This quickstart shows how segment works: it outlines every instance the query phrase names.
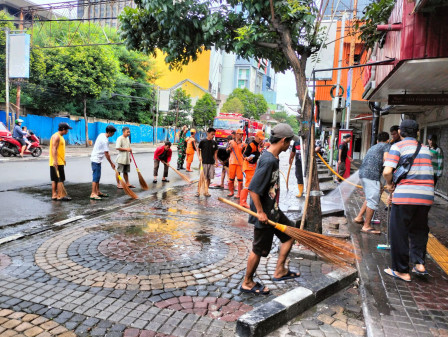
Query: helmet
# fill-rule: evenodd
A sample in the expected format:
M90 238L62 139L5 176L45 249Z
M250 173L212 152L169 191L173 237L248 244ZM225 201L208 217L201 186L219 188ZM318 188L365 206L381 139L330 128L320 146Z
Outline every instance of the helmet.
M196 130L195 129L191 129L190 132L191 133L196 133Z
M244 131L242 129L238 129L236 132L236 134L244 134Z
M21 119L16 119L15 122L15 124L21 123L24 121Z

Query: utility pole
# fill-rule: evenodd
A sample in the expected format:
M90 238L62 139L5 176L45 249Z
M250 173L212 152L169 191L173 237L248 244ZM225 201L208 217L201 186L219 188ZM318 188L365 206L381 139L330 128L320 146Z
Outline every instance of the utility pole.
M157 91L156 108L156 122L155 127L153 140L153 144L155 144L157 141L157 130L158 126L159 108L160 90L159 86L158 88L157 86Z
M12 133L12 127L13 123L10 123L9 114L9 110L10 106L9 101L9 37L10 31L9 27L5 27L5 49L6 53L5 60L5 69L6 73L5 80L5 98L6 112L6 116L7 128L8 126L10 130Z
M349 66L353 66L354 64L354 58L356 42L356 37L354 33L354 27L356 19L357 13L357 6L358 0L354 0L354 6L352 19L350 25L351 23L351 31L352 35L351 38L350 51L349 62ZM348 74L347 83L350 83L350 86L347 87L347 97L350 97L349 105L347 106L346 113L346 118L345 129L349 129L349 124L351 112L351 102L353 82L353 71L354 70L350 69Z
M16 115L18 119L20 115L20 105L21 95L21 91L20 78L18 81L17 87L16 100L16 104L17 113ZM20 13L20 17L19 28L20 32L23 32L23 22L24 18L23 11L22 9Z
M345 32L345 22L348 13L344 12L342 18L340 37L339 55L338 64L338 68L341 68L342 66L343 49ZM338 109L334 109L333 112L332 133L331 138L330 166L333 166L333 155L335 143L336 134L337 116ZM337 76L336 92L335 97L339 97L339 92L341 77L341 69L338 69Z

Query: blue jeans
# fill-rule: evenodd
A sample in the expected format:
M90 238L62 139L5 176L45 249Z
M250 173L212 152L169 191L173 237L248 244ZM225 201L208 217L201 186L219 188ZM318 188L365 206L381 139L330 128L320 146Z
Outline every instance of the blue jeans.
M93 175L92 182L99 183L101 175L101 163L99 163L91 162L91 164Z

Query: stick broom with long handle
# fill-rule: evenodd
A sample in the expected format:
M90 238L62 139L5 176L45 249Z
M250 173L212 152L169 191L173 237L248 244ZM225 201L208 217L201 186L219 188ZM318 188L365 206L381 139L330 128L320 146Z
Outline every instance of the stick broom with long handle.
M189 178L185 175L180 172L169 164L163 161L161 162L166 165L179 175L181 178L190 184L191 184L191 182Z
M116 168L115 170L115 173L116 179L122 187L125 193L133 199L138 199L138 196L128 187L126 183L120 175Z
M289 226L281 224L268 220L268 224L283 232L320 256L328 261L329 261L338 265L345 266L354 262L354 260L359 258L353 252L353 246L349 243L336 238L328 237L321 234L315 233ZM219 197L218 200L253 216L258 217L257 213L256 213L226 199Z
M135 160L134 156L132 151L130 152L135 166L137 171L140 185L143 190L148 190L149 188L149 187L143 177L143 176L140 171Z

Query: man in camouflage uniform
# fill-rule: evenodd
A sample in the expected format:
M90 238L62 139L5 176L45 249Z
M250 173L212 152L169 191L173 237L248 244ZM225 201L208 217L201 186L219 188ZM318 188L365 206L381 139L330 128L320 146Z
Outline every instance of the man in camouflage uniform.
M184 169L183 166L186 156L186 141L187 126L184 125L180 131L179 133L178 150L177 170Z

